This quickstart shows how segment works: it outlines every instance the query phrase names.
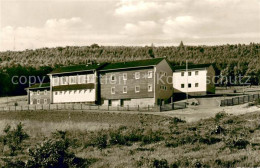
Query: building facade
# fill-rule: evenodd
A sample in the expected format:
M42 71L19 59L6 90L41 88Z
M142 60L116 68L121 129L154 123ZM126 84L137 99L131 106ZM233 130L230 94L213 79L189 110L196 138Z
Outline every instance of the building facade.
M98 75L97 70L103 66L105 64L94 64L90 65L83 65L67 67L62 67L58 69L55 70L49 74L50 80L50 89L51 93L50 97L51 103L77 103L75 102L82 103L97 104L98 100L98 80Z
M199 96L209 94L214 94L215 92L215 87L214 80L215 72L213 66L208 64L201 64L199 65L194 65L188 66L188 67L187 71L185 66L173 67L174 70L173 75L173 84L174 92L175 94L186 93L191 96Z
M50 84L48 83L44 83L42 84L37 84L33 85L25 90L27 90L28 101L28 104L50 104Z
M93 64L64 67L57 68L49 74L50 82L49 84L37 85L27 88L28 94L28 104L41 104L64 103L80 103L95 104L109 106L148 106L160 105L171 102L177 99L181 99L181 95L188 93L191 96L200 96L215 93L215 86L214 82L215 72L213 66L208 64L194 65L189 65L187 71L185 66L171 66L167 60L163 58L156 58L152 59L142 60L137 61L110 63L108 64Z
M117 106L119 105L124 106L128 105L131 106L135 106L139 105L142 106L162 104L171 97L173 92L172 85L172 70L170 66L166 60L162 58L153 59L137 61L118 63L109 64L100 70L101 104L106 105Z

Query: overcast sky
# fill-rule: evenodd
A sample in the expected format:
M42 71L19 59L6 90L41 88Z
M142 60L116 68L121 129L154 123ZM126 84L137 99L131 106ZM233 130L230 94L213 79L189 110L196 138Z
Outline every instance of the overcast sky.
M40 48L45 47L68 46L82 46L97 43L100 45L151 45L152 43L156 46L168 45L177 45L182 41L187 45L212 45L240 43L260 42L260 0L154 0L152 1L146 0L61 0L0 0L0 18L1 22L0 47L0 51L11 50L20 50Z

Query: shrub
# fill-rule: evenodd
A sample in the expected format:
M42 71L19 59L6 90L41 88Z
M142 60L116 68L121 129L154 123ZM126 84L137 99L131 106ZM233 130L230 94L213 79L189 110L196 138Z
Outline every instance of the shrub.
M157 131L153 132L152 130L149 130L142 138L142 143L145 144L151 144L151 143L160 141L164 139L164 137L160 134L163 134L159 131Z
M157 160L159 159L154 159L152 163L152 167L159 168L169 168L169 165L167 160L165 159Z
M23 141L29 138L29 135L23 130L23 126L20 122L16 127L15 129L11 130L11 126L7 124L4 130L5 135L3 137L2 142L3 140L3 145L7 145L9 147L10 151L10 155L12 156L16 155L16 153L17 151L22 149L22 145Z
M117 145L115 144L124 145L130 144L127 142L127 140L123 134L120 134L122 133L118 130L114 132L110 132L110 141L109 141L111 145Z
M250 142L246 140L240 139L236 140L230 140L226 142L226 146L230 148L231 149L235 148L238 149L245 149L247 146L248 144L249 146Z
M39 167L58 168L65 167L63 168L74 167L84 167L88 164L94 160L92 160L88 161L84 159L76 157L74 153L70 152L69 153L68 147L69 149L69 144L67 140L62 140L64 139L58 140L54 139L56 140L49 139L40 145L36 146L36 148L32 150L30 148L29 153L30 158L27 163L27 167L32 168Z
M226 116L227 116L227 113L223 112L220 112L216 114L215 117L215 122L219 122L220 120Z
M174 117L171 122L172 123L176 125L179 123L186 123L186 121L176 117Z

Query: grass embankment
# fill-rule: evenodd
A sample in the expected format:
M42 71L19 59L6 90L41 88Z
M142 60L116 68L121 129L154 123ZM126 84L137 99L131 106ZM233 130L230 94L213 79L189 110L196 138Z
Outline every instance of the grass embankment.
M84 158L92 159L90 166L95 167L194 167L238 167L236 166L252 167L260 165L260 160L259 156L260 150L260 114L259 112L235 116L219 113L213 118L191 123L187 123L177 118L168 118L160 116L137 114L109 113L80 113L82 112L71 113L69 119L65 119L69 112L44 112L40 113L30 112L25 113L7 115L3 113L0 114L6 120L16 119L14 120L46 122L47 121L55 123L71 122L75 124L85 121L86 126L88 122L103 123L109 124L104 127L98 127L97 129L89 130L71 126L65 134L70 143L68 150L76 154L77 157ZM35 136L33 129L34 125L25 125L24 129L31 136L22 145L26 147L21 152L17 152L18 156L22 160L31 159L26 149L35 147L36 143L42 142L47 139L54 139L53 134L47 135L49 137ZM0 155L8 155L8 147ZM29 122L24 124L30 124ZM3 148L3 142L1 148Z

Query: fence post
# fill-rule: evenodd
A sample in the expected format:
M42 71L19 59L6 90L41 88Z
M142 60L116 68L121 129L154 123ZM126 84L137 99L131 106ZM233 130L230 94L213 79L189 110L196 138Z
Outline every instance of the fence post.
M138 106L138 112L139 110L139 104Z
M129 111L129 105L127 105L127 111Z
M109 110L109 103L108 105L108 112Z
M161 105L159 105L159 106L159 110L161 113L162 109Z
M174 103L172 103L172 110L174 110Z
M82 109L82 102L81 104L81 111Z

